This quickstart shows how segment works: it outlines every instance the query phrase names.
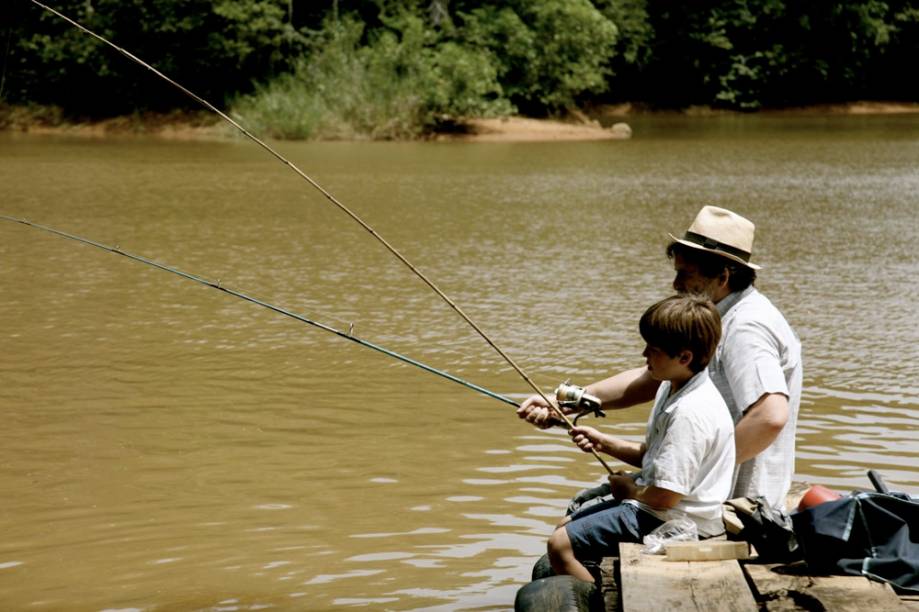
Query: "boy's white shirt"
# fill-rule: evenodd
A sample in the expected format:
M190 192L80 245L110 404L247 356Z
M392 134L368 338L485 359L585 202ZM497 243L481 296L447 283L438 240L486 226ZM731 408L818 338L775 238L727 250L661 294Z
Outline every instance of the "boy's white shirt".
M640 486L653 486L670 490L684 496L673 509L663 510L654 509L640 502L629 500L664 521L686 516L697 524L701 536L711 536L723 533L722 504L731 494L735 460L734 424L725 402L708 375L706 369L692 378L670 398L670 382L666 381L660 385L648 423L646 441L647 448L636 483Z

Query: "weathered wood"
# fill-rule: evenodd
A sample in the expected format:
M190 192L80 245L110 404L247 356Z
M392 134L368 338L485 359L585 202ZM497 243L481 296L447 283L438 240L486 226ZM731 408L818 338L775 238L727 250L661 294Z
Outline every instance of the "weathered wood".
M835 612L873 612L878 611L891 612L908 609L889 585L858 576L815 576L805 574L808 570L803 564L785 565L744 563L743 568L750 580L757 598L767 612L783 612L797 610L827 610Z
M669 561L697 561L747 559L751 556L748 543L743 541L707 541L677 542L665 545L666 554L665 558Z
M620 543L619 547L622 605L623 612L660 612L673 610L692 611L756 612L758 608L737 560L701 561L667 561L661 555L641 555L641 545Z
M602 559L600 566L601 584L600 586L606 612L620 612L620 596L618 572L619 561L619 557L606 557Z

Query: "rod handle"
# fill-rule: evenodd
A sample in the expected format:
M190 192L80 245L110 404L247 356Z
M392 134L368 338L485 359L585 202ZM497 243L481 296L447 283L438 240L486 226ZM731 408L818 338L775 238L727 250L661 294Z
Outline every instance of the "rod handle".
M868 470L867 475L872 484L877 492L884 494L889 494L889 490L881 475L875 470L871 469L872 470Z

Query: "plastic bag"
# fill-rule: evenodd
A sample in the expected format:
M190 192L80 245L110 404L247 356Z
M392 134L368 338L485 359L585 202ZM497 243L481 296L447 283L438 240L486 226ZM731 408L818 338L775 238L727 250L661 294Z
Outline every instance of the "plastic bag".
M644 536L643 541L644 547L641 552L645 554L664 554L666 545L673 542L690 541L694 541L698 540L698 529L696 524L692 520L685 518L677 518L665 522L656 528L651 532Z

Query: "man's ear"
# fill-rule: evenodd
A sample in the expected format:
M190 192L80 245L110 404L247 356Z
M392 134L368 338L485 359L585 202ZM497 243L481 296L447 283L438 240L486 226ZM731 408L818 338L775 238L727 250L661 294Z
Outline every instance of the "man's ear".
M723 288L727 288L729 286L729 282L732 272L731 268L725 266L717 278L718 285Z

